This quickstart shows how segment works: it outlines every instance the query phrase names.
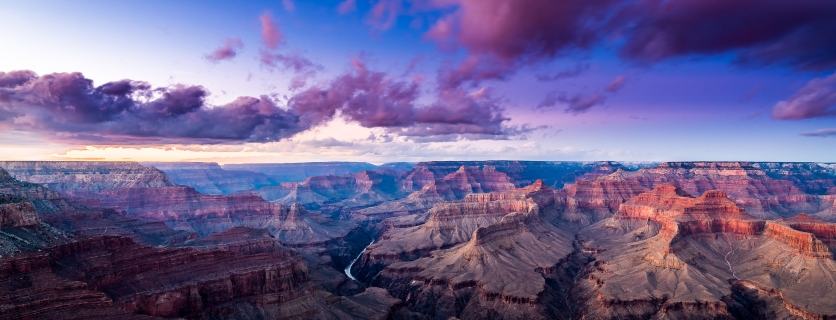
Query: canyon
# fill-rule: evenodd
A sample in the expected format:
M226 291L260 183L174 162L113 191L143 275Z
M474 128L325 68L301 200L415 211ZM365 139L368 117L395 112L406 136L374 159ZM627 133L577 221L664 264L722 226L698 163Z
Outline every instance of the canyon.
M501 161L497 160L374 164L329 162L325 163L263 164L7 161L0 164L0 318L19 319L146 319L169 318L208 319L630 319L821 319L836 318L836 165L814 163L713 162L620 163L614 162Z

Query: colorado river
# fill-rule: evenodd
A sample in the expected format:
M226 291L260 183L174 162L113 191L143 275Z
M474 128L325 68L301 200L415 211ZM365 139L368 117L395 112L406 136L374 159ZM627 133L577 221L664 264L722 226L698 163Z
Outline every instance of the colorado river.
M351 268L355 262L359 259L366 250L367 247L374 243L373 239L369 245L368 245L359 253L357 257L353 259L350 263L345 269L344 271L348 278L349 278L356 281L356 279L351 273Z

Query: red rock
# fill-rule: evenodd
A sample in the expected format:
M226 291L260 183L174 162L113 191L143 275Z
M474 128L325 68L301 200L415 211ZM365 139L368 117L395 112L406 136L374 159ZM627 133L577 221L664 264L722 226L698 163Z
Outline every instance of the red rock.
M0 194L0 228L34 226L38 224L40 220L35 211L34 205L26 199L18 196Z

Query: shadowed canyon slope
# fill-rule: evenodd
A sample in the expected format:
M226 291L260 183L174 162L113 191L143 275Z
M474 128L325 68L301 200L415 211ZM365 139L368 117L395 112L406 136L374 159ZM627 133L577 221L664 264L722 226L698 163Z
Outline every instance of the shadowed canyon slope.
M657 163L496 161L450 161L375 165L360 163L221 165L210 163L64 162L0 162L0 318L88 319L93 318L328 319L574 319L732 319L793 318L822 319L836 317L836 171L831 164L805 163L688 162Z

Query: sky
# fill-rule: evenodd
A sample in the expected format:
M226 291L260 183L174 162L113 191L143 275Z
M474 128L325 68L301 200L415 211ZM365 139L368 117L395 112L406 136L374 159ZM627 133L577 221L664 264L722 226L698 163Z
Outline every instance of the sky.
M158 1L0 1L0 74L0 160L95 160L257 162L360 161L375 163L402 161L507 159L512 160L723 161L836 161L836 2L825 0L522 0Z

